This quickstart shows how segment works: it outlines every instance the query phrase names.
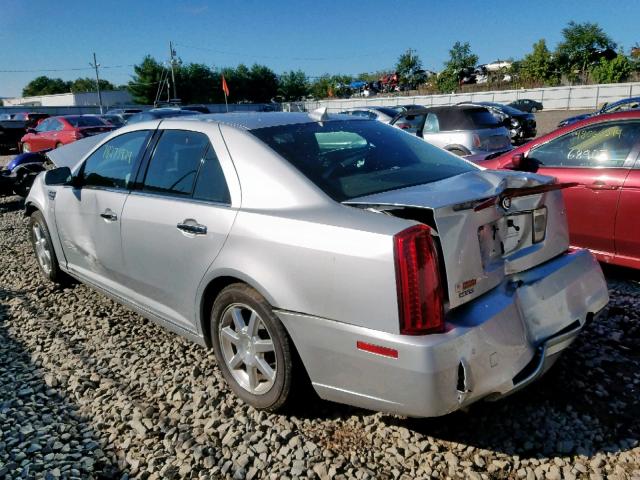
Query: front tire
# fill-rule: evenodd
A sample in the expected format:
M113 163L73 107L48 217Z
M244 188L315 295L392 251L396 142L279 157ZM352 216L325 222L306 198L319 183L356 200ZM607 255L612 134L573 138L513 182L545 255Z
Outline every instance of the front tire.
M67 278L65 273L60 269L46 222L41 212L36 211L31 215L29 223L30 233L30 238L42 276L48 281L60 284L64 283Z
M285 407L291 396L291 388L294 371L294 348L284 327L273 311L272 306L256 291L245 284L237 283L228 286L219 294L214 303L211 314L211 327L213 348L220 368L225 379L235 394L246 403L259 410L276 411Z
M531 113L535 113L537 112L537 108L535 106L531 108Z

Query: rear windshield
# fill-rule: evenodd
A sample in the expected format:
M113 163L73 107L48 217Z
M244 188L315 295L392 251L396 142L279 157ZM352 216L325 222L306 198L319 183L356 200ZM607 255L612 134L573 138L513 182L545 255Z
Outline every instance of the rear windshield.
M341 121L289 125L256 129L251 132L279 154L336 201L343 201L357 197L437 181L477 169L473 165L410 134L376 121L365 120Z
M500 126L499 122L496 119L485 107L478 108L469 108L463 109L453 108L449 110L442 110L435 112L438 118L440 131L461 130L469 130L489 128L496 128Z
M106 125L104 121L97 117L91 116L70 116L65 118L65 120L74 127L83 127L104 126Z

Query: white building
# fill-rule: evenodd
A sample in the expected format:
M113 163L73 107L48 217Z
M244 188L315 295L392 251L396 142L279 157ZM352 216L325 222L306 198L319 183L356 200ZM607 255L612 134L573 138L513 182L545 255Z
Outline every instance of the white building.
M5 106L33 106L56 107L79 106L97 106L99 105L97 92L86 92L82 93L68 93L15 98L4 98L3 102ZM125 90L117 90L113 91L105 91L101 92L103 106L107 108L115 105L132 104L133 100L129 92Z

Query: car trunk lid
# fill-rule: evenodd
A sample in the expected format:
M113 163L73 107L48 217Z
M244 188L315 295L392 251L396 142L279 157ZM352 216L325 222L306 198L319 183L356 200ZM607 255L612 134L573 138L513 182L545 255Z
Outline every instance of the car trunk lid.
M506 171L477 170L436 182L356 198L343 202L348 205L370 209L395 216L429 224L437 231L443 259L450 309L463 304L500 285L505 277L529 269L546 261L567 250L569 241L563 201L560 191L565 185L558 184L550 177ZM535 242L533 235L535 223L544 214L546 221L543 238Z

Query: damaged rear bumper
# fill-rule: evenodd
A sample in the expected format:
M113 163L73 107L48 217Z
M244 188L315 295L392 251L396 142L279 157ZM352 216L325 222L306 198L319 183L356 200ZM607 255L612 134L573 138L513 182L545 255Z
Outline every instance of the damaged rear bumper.
M322 398L371 409L418 417L441 416L484 398L496 399L521 389L541 376L576 337L587 322L596 316L608 303L607 287L599 265L590 252L582 250L562 255L530 270L509 277L499 286L469 303L448 312L446 333L414 337L392 334L290 312L276 311L292 337L316 391ZM357 342L365 342L397 351L397 359L356 349Z

